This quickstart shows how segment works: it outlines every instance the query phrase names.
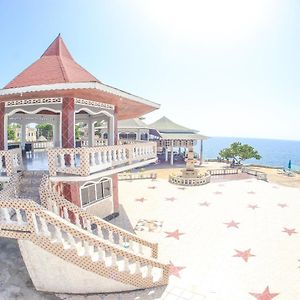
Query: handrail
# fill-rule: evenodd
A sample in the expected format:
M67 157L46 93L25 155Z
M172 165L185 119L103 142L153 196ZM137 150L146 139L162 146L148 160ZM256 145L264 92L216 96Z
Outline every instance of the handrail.
M49 210L59 214L61 216L81 228L87 228L88 231L92 232L92 225L96 227L98 236L103 229L108 231L107 238L114 244L126 245L130 251L146 254L144 247L148 247L150 252L150 256L154 258L158 258L158 244L147 241L102 219L90 214L86 211L66 200L51 188L51 184L47 176L44 174L40 187L40 196L42 204L45 207ZM112 234L116 235L115 240ZM134 246L133 242L138 244ZM137 249L133 248L137 245ZM103 231L102 236L104 239Z
M20 148L13 148L15 149L5 150L0 150L0 172L2 172L6 173L6 175L10 177L18 171L23 169L22 155L21 150Z
M156 148L156 143L150 142L145 143L140 143L121 145L92 147L76 148L56 148L48 149L48 156L49 172L50 176L55 176L59 173L86 176L90 175L92 173L112 168L119 165L130 164L137 161L141 161L156 158L157 151Z
M3 230L5 236L13 237L16 230L18 234L23 231L29 239L39 246L59 256L61 251L57 247L62 247L64 242L68 242L75 247L75 240L79 240L83 248L85 255L91 255L91 247L97 248L98 254L100 249L102 255L109 252L113 261L112 266L108 269L104 261L92 262L77 254L75 258L74 252L65 251L62 258L76 264L87 270L109 278L113 275L116 280L139 287L143 286L144 287L163 285L168 282L169 272L169 265L161 263L155 259L132 253L121 246L113 245L99 237L96 236L87 231L82 229L51 212L42 207L33 201L28 199L9 200L0 200L0 208L4 211L6 224L0 223L0 236ZM127 265L132 262L137 265L138 271L132 274L126 270L119 270L117 263L117 257L121 258ZM161 270L161 275L159 281L153 282L152 271L153 267ZM61 244L51 242L51 237L49 225L54 229L55 239L60 240ZM14 223L8 213L7 209L12 209L16 211L17 219ZM149 276L143 277L139 268L145 266ZM63 234L67 236L67 240L63 238ZM26 215L22 217L21 211ZM44 240L48 240L47 245Z
M210 169L206 171L212 176L225 175L238 174L239 170L235 168L226 168L222 169Z

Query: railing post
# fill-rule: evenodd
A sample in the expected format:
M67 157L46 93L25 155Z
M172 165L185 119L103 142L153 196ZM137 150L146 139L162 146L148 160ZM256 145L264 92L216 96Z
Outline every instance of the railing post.
M87 176L90 175L90 154L88 150L88 148L81 148L80 151L80 166L81 172L79 173L83 176Z

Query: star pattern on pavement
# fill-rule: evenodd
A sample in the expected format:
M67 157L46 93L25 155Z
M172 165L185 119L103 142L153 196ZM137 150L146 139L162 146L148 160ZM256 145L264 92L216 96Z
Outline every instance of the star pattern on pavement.
M289 229L285 227L284 226L284 230L282 232L286 233L290 236L293 234L297 234L296 229L295 228Z
M233 220L230 222L224 222L225 225L227 225L227 228L232 228L230 227L236 228L240 228L238 227L240 223L236 222Z
M234 257L240 257L246 262L248 262L249 257L252 257L256 255L252 254L251 253L251 249L249 248L248 250L242 251L234 249L237 253L234 255L232 256Z
M223 193L219 191L215 191L214 194L217 195L221 195Z
M176 198L174 197L166 197L165 200L167 201L171 201L172 202L176 200Z
M204 206L208 207L210 204L210 203L206 201L204 202L199 203L200 206Z
M178 240L180 239L180 236L186 234L178 231L180 230L176 229L178 230L176 230L172 232L164 232L168 235L164 237L166 238L170 238L172 237Z
M170 260L169 262L170 266L169 273L170 271L170 275L177 276L175 277L181 278L180 275L180 271L186 268L187 267L181 266L175 266Z
M156 189L156 186L149 186L148 189Z
M286 203L278 203L278 206L282 208L284 208L288 206Z
M178 189L183 190L187 189L184 187L178 187Z
M258 300L270 300L274 298L280 294L278 293L270 293L269 287L267 286L263 292L264 293L256 293L250 292L249 294L254 297Z
M250 208L254 210L257 208L259 208L257 204L253 205L254 204L250 204L249 203L248 208Z
M135 199L136 202L140 202L142 203L147 200L143 197Z

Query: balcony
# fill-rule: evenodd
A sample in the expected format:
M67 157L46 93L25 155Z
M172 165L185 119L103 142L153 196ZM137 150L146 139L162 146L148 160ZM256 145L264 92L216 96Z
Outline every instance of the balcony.
M48 155L49 175L54 179L68 176L68 180L76 180L76 178L89 177L96 177L100 173L106 176L111 174L128 170L137 167L141 167L156 161L157 157L157 152L156 143L150 142L141 142L139 143L135 143L122 145L94 147L76 148L58 148L48 149Z

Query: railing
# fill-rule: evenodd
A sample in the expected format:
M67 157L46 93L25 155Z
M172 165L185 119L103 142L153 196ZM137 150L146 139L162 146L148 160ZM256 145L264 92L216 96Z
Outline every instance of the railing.
M125 145L121 145L98 147L74 148L60 148L48 149L48 154L49 172L50 176L55 176L59 173L86 176L96 172L122 165L129 164L140 161L156 158L156 143L150 142L146 143L140 143Z
M138 289L164 285L168 283L170 265L161 263L155 259L146 257L145 255L134 253L125 247L123 243L114 244L110 241L104 239L102 232L96 230L96 234L90 230L85 230L79 223L84 223L88 224L89 218L82 213L80 217L81 219L76 226L67 220L39 205L34 201L27 199L16 199L12 193L10 197L5 196L2 191L0 195L0 236L17 239L25 239L29 240L38 246L68 262L75 264L81 268L107 278L116 280L125 284L132 286L132 289ZM92 219L90 225L99 224L98 220ZM15 180L11 184L16 184L19 182ZM59 210L58 205L56 210Z
M194 178L183 177L182 175L178 174L170 174L169 177L169 182L173 184L181 185L186 186L197 186L206 184L210 182L210 177L212 177L208 174L206 174L202 176L192 177Z
M210 169L206 171L212 176L227 175L238 174L239 170L236 168L226 168L222 169Z
M23 169L22 155L21 150L20 148L13 148L15 149L7 150L8 151L2 150L0 152L0 171L2 174L10 177L18 171Z
M245 167L243 167L242 170L243 173L246 173L250 175L256 176L258 180L262 180L267 181L267 174L263 172L255 170Z
M32 142L33 151L35 149L42 149L53 148L54 144L53 145L53 141L34 141L36 142Z
M145 174L141 173L119 173L118 176L118 180L128 180L145 179L156 179L157 177L157 173L149 173Z
M158 244L149 242L133 234L99 218L90 214L86 211L73 204L65 199L57 193L47 177L48 176L44 176L41 183L40 190L41 202L44 207L65 219L66 220L78 226L79 228L84 229L101 237L111 243L122 247L126 247L130 252L155 258L158 258Z

